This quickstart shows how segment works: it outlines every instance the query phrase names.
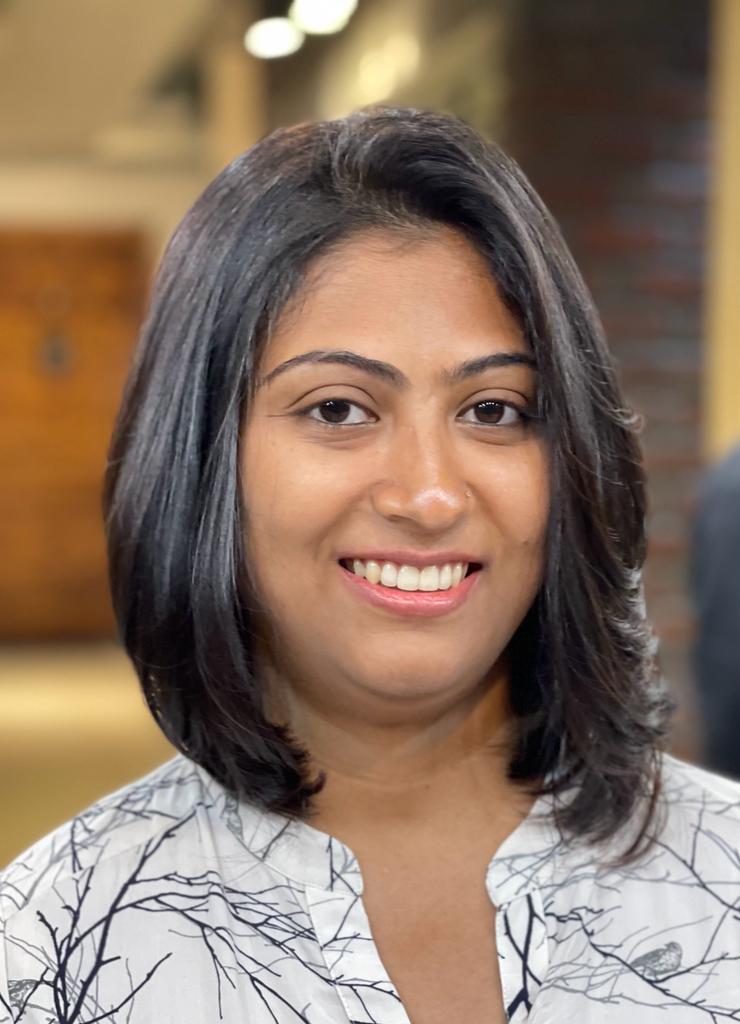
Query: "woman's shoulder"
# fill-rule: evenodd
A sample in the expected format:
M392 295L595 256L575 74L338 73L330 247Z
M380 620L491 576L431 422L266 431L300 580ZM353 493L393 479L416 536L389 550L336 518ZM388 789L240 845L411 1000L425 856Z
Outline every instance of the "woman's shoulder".
M595 1002L634 1009L640 1021L666 1018L687 1021L703 1014L730 1020L740 997L737 965L740 958L740 929L735 911L740 897L738 854L740 847L740 783L689 764L673 756L663 755L658 806L647 835L641 835L647 808L641 800L629 824L610 840L603 853L579 840L561 843L547 865L548 849L535 851L540 872L541 912L554 939L542 1011L556 992L582 999L582 1006Z
M98 872L104 864L128 853L133 856L142 847L179 828L192 815L205 794L204 776L191 761L179 754L149 773L104 796L33 844L0 871L0 922L7 921L31 902L40 899L52 888L69 879L73 879L92 867Z
M659 801L653 825L650 830L651 844L648 849L647 863L664 872L665 880L672 882L682 873L687 887L699 890L709 896L712 885L706 880L713 879L723 888L740 886L736 854L740 846L740 782L669 755L663 755Z
M740 839L740 781L716 773L667 754L662 759L661 796L666 813L666 827L669 831L683 828L687 825L704 829L711 827L719 834Z

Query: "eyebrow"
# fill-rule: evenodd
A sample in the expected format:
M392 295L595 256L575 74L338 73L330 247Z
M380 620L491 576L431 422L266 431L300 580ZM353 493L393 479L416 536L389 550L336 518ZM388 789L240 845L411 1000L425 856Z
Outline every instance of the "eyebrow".
M410 385L409 378L396 367L389 363L371 358L347 350L313 350L294 357L280 364L258 382L258 388L270 383L277 377L293 367L305 364L339 364L353 367L391 384L398 389L407 389ZM512 365L522 365L536 370L536 362L530 354L517 352L497 352L463 362L441 371L439 378L440 384L453 385L480 374L488 369L505 367Z

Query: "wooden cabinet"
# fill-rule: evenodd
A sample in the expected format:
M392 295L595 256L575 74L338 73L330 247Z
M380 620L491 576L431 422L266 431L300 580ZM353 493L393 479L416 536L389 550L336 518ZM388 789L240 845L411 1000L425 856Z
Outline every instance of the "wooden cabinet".
M0 229L0 641L107 637L115 633L108 589L101 504L102 479L110 436L142 316L147 280L143 240L134 232L23 231Z

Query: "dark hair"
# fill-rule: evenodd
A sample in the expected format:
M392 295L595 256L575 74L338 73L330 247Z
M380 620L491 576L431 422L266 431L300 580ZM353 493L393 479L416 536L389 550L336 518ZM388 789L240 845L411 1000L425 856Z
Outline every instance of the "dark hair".
M298 289L312 260L365 228L417 229L446 224L463 234L483 255L506 303L518 318L535 358L540 382L539 406L551 456L551 502L545 580L533 605L512 640L512 699L519 741L510 766L510 777L531 780L534 791L560 794L556 815L562 831L594 840L607 839L628 821L643 794L650 798L638 841L647 834L658 790L658 755L670 707L659 685L651 633L642 603L640 573L646 551L644 477L634 418L626 411L598 316L557 226L514 160L455 117L412 109L376 108L335 120L276 130L230 163L204 191L176 229L163 258L112 438L103 497L112 596L121 638L137 672L150 710L171 742L229 789L269 810L303 817L326 777L308 778L309 757L286 729L267 720L254 653L255 617L260 602L244 554L243 532L250 510L239 507L238 442L260 357L272 324Z

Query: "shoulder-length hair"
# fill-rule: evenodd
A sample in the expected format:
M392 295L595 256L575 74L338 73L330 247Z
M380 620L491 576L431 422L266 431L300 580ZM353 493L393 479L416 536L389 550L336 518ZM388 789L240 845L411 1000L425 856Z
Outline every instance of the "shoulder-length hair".
M249 510L240 506L238 440L268 332L316 258L366 227L416 231L441 224L455 228L481 252L505 302L516 315L534 356L540 384L538 402L549 450L551 502L544 583L511 643L513 707L518 740L510 764L510 777L530 781L534 792L569 793L555 803L561 830L595 841L613 837L635 811L638 798L647 794L649 809L638 838L645 836L658 790L658 757L670 708L659 684L654 647L641 596L640 573L645 555L645 487L635 418L626 410L599 319L558 227L516 163L464 122L443 114L387 107L275 131L231 162L202 193L176 229L162 260L110 445L103 500L112 597L122 642L137 672L149 707L168 740L235 794L290 817L305 817L326 777L309 778L309 755L286 729L267 720L254 652L255 614L260 602L243 550Z

